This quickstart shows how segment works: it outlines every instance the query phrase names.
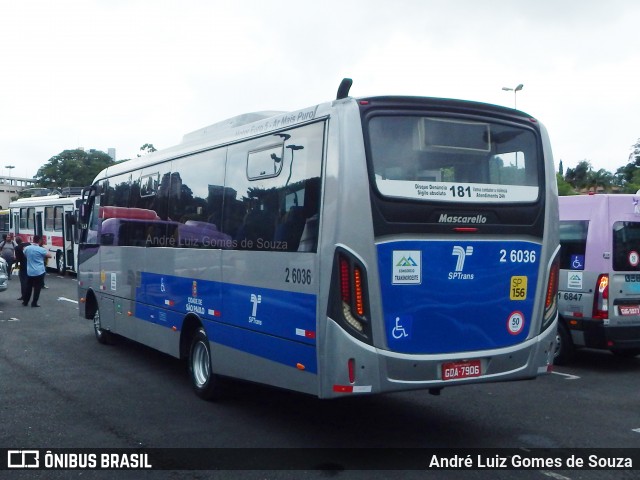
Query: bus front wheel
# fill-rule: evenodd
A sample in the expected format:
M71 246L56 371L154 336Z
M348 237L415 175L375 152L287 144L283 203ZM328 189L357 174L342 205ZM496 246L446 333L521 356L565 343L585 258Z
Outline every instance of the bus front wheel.
M112 332L105 330L101 327L100 313L98 308L96 307L93 317L94 330L95 336L98 342L102 344L114 344L114 336Z
M219 378L212 372L211 351L209 341L204 328L199 328L192 339L189 357L189 368L193 389L198 396L206 400L214 400L219 398Z
M57 271L60 275L64 275L66 271L66 267L65 263L64 256L61 252L57 252L56 255L56 267Z

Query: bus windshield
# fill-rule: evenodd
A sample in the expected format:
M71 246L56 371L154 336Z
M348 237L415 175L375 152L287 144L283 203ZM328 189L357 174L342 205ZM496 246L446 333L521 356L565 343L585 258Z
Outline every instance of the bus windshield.
M383 196L434 201L473 202L535 202L540 194L540 179L538 173L539 154L535 134L527 128L487 121L475 121L446 117L430 117L407 115L379 115L371 118L368 124L368 132L371 161L377 189Z

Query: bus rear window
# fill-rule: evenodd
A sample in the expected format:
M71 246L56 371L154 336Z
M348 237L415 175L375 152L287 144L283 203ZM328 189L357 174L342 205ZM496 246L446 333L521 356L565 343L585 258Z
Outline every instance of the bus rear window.
M640 222L628 222L620 221L613 224L613 270L618 271L640 271L639 257L640 251Z
M536 134L531 130L510 125L462 119L412 116L381 116L374 116L368 123L369 151L377 190L384 196L434 201L473 202L532 202L537 200L540 192L539 165L541 158L537 150Z

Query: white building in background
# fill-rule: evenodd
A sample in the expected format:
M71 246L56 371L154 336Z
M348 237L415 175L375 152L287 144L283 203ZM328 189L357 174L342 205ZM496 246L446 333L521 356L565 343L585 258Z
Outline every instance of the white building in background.
M36 181L32 178L8 176L0 176L0 209L7 209L12 197L17 197L19 193L25 189L34 187Z
M10 175L0 175L0 210L8 208L11 199L18 196L20 192L26 189L35 187L35 178L17 177ZM116 148L108 148L106 153L115 161L116 159ZM9 165L4 167L9 170L9 174L16 166ZM87 152L91 153L96 151L96 149L88 149ZM78 147L79 150L86 150L82 147Z

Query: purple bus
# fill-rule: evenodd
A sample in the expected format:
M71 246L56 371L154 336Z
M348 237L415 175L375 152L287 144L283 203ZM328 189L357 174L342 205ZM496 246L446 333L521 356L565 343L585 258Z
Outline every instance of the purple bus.
M584 347L609 350L620 357L636 357L640 351L640 195L614 194L559 197L560 218L561 266L558 303L560 320L558 330L559 346L555 359L556 364L566 363L572 359L576 349Z

